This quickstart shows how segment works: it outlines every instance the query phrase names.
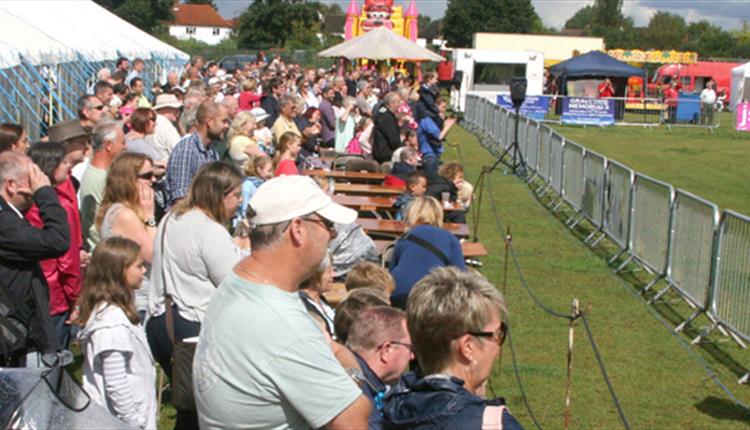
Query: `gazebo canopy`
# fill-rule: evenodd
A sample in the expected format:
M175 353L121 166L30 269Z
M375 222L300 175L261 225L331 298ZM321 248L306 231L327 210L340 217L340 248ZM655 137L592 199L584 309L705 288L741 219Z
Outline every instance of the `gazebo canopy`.
M362 59L381 60L396 59L414 61L442 61L444 58L427 49L421 47L410 40L396 34L392 31L384 27L379 27L361 36L344 42L320 52L317 56L324 57L344 57L348 59Z
M585 54L580 55L559 63L550 68L550 72L555 76L567 79L574 78L618 77L625 78L632 76L644 76L644 70L627 64L599 51L591 51Z

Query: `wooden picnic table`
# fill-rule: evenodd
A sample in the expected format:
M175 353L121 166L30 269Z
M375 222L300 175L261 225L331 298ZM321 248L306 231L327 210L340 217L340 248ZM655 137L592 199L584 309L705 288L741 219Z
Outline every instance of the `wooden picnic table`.
M475 258L487 256L488 252L483 244L479 242L475 242L463 241L461 243L463 254L465 258ZM374 240L375 246L380 256L386 247L395 242L387 240Z
M406 231L406 223L402 221L381 219L359 218L355 221L367 232L372 232L387 233L401 235ZM444 223L443 228L458 237L469 237L469 229L466 224L450 223Z
M305 170L300 173L309 176L315 176L331 178L335 181L361 182L376 183L381 184L386 178L387 174L383 173L332 170L328 171L324 170Z
M405 190L405 187L386 187L381 185L363 184L350 184L336 183L334 189L336 193L351 195L364 195L387 196L394 196L402 194Z
M334 202L353 209L361 211L393 210L393 204L395 201L395 197L387 197L369 196L355 195L337 194L332 197Z

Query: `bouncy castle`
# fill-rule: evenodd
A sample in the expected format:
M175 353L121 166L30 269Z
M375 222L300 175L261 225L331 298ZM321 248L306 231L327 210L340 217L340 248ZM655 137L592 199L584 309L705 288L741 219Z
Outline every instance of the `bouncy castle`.
M394 6L394 0L365 0L361 12L355 0L351 0L346 12L345 32L345 39L348 40L360 36L376 27L383 26L392 30L397 34L416 42L418 35L418 12L415 1L411 1L405 12L402 6Z

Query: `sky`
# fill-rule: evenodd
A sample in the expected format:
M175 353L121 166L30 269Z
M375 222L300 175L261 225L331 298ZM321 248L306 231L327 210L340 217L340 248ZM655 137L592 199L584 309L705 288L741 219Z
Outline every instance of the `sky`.
M623 12L626 16L630 16L634 19L636 26L646 26L651 16L657 11L664 11L681 15L689 22L705 19L727 30L740 29L744 20L750 20L750 0L624 0ZM579 9L588 4L593 4L593 0L532 0L533 5L546 26L550 27L561 28L567 20ZM240 14L253 0L214 0L221 14L227 18L232 18ZM442 17L447 5L447 0L417 0L417 6L421 14L428 15L434 19ZM345 11L350 0L322 0L323 3L338 3ZM395 4L408 4L408 0L395 0ZM365 2L358 0L360 7Z

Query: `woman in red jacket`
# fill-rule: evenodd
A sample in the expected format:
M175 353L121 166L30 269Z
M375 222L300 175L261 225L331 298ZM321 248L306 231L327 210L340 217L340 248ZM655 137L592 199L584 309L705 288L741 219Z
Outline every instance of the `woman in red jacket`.
M61 144L53 142L39 142L30 149L29 154L33 161L50 180L51 184L54 188L61 205L66 212L70 231L70 246L67 252L59 258L44 260L40 263L49 288L49 309L61 346L67 348L70 338L70 321L75 318L74 310L82 285L81 263L82 235L79 211L76 194L76 190L69 176L71 167L65 156L65 149ZM31 225L37 227L44 227L38 207L34 206L24 215Z

